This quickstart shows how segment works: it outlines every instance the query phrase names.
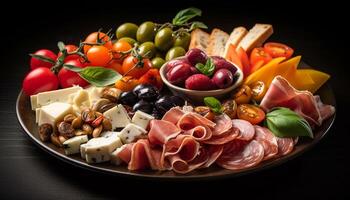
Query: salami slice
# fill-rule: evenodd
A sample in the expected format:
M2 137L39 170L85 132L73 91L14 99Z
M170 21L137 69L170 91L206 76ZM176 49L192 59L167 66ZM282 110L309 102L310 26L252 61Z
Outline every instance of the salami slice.
M240 132L238 136L237 135L237 139L244 140L248 141L253 139L254 137L255 132L254 127L251 123L245 120L237 119L233 119L232 122L233 127L238 128Z
M277 156L281 156L289 154L293 149L294 147L294 142L293 138L282 138L276 137L278 146L278 152Z
M257 140L264 148L264 156L263 160L267 160L274 157L278 152L278 146L276 137L273 134L269 129L255 125L254 127L255 129L255 140Z
M206 148L209 156L208 160L202 167L202 168L206 168L211 166L221 155L223 151L223 145L210 145Z
M216 145L220 145L225 144L235 139L236 139L240 132L237 128L233 127L231 129L223 134L219 135L215 135L213 136L208 140L203 141L203 143L207 144Z
M232 152L228 154L226 153L219 157L216 163L220 166L226 169L233 170L238 170L247 168L252 167L260 163L262 160L264 156L264 149L262 145L258 142L255 140L251 140L248 144L244 146L242 150L238 152L232 151Z

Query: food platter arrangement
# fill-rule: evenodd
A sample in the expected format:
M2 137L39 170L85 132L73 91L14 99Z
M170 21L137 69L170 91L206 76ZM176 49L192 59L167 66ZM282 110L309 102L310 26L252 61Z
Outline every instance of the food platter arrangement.
M330 127L335 115L335 106L322 103L320 91L331 75L309 68L301 68L301 56L295 56L293 48L280 42L268 41L274 30L271 24L257 24L248 30L244 27L237 27L229 34L217 28L213 29L210 34L206 32L207 26L202 22L193 20L202 14L198 8L189 8L179 11L171 22L161 24L149 21L137 25L133 23L125 23L117 27L114 35L112 30L105 32L101 29L90 34L77 45L58 42L58 53L45 49L41 49L30 55L30 71L23 80L23 90L20 94L17 106L19 120L29 136L37 143L62 158L92 169L105 169L110 172L135 175L146 173L151 176L169 175L190 177L199 174L203 175L224 170L226 174L231 173L236 174L268 165L295 154L299 147L305 147L316 139L320 139Z

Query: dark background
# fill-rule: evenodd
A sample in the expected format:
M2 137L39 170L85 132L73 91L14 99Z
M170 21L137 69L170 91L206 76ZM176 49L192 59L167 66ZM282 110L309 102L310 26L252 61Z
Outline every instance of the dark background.
M346 190L349 176L348 151L349 136L346 127L349 120L348 111L349 64L347 52L349 36L345 29L348 24L346 6L339 2L280 1L276 2L260 1L224 1L220 0L209 2L188 0L190 1L126 1L120 2L95 1L90 3L36 2L11 4L2 7L1 17L2 35L0 86L0 199L86 199L133 198L137 196L153 198L186 197L185 193L189 192L200 197L210 195L223 198L267 198L276 199L310 197L344 199L350 196ZM161 22L170 21L177 11L188 6L195 6L203 9L203 17L199 18L211 28L218 27L229 32L236 26L250 27L259 22L273 24L275 32L271 40L285 43L295 48L297 54L302 55L304 61L314 67L332 75L330 82L336 95L338 108L336 121L328 135L315 147L301 156L280 166L257 173L236 178L213 181L187 182L165 182L146 181L98 174L65 164L44 152L25 137L17 121L15 111L15 100L21 88L21 82L29 68L29 54L43 47L57 51L56 42L76 43L85 38L87 34L101 28L115 30L118 25L124 22L132 22L139 24L146 20ZM127 188L134 192L126 192Z

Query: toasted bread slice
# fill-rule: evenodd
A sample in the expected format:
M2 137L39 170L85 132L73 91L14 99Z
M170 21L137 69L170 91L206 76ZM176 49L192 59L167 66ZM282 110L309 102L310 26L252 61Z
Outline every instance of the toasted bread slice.
M212 32L209 39L209 44L207 49L207 53L208 55L221 56L223 53L225 49L225 46L229 38L229 35L225 32L219 29L215 28Z
M241 40L237 47L237 48L242 47L246 52L250 52L253 48L261 46L272 34L273 33L273 29L272 25L268 24L255 24L255 26L249 30L248 34Z
M228 52L229 46L232 45L236 47L237 47L240 42L243 38L248 32L246 28L244 27L238 27L234 28L230 35L230 36L225 46L225 49L222 55L220 56L225 57L226 57Z
M196 29L191 32L191 39L189 47L189 49L198 48L204 51L206 51L207 48L209 43L209 39L210 35L206 32L200 29Z

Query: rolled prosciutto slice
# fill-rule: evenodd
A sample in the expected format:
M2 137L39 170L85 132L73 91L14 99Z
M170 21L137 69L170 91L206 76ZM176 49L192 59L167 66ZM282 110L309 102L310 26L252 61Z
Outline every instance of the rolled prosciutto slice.
M179 129L176 125L171 122L163 120L151 120L150 125L150 130L148 134L148 138L151 144L156 145L162 145L164 144L171 139L174 138L181 133L181 129Z

